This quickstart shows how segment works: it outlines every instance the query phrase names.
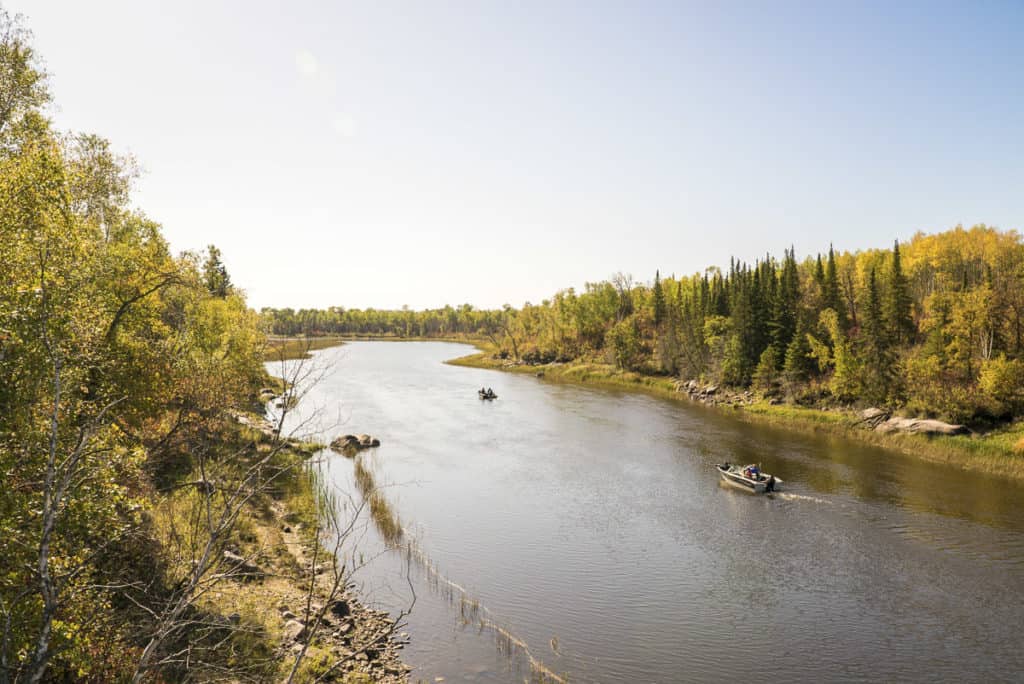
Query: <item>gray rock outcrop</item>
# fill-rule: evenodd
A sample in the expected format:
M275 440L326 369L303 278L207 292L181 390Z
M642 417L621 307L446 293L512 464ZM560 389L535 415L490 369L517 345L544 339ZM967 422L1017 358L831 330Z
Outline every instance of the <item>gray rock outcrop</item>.
M879 432L886 433L899 432L913 434L940 435L958 435L970 433L966 426L946 423L938 420L891 417L889 419L879 423L874 429Z
M365 434L356 435L346 434L338 437L333 440L330 445L333 450L345 451L360 450L380 446L380 440L369 435Z

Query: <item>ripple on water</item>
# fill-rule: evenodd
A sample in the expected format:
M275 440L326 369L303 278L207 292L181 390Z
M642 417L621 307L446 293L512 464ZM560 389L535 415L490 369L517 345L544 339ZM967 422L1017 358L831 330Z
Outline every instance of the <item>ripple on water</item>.
M1005 681L1024 668L1024 566L1024 490L837 439L795 435L735 421L717 412L636 396L549 384L534 378L445 366L439 361L462 354L464 347L442 344L361 343L348 346L336 372L310 394L314 404L345 408L349 430L373 432L384 440L373 460L390 502L436 564L539 659L574 682L729 681L766 677L787 681ZM428 597L427 577L415 573L423 599L409 618L413 641L406 651L419 676L453 681L522 682L525 673L495 654L493 634L459 623L461 604ZM769 498L719 488L713 462L756 462L786 480L786 489ZM396 553L365 569L371 585L400 587L404 565ZM492 386L502 399L486 406L474 394L481 385ZM343 460L332 474L342 484L352 463Z

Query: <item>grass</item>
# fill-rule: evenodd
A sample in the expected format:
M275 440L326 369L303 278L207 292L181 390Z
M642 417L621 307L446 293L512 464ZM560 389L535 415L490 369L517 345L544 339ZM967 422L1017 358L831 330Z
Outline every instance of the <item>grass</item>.
M477 344L481 342L478 338L454 336L436 337L421 337L411 336L403 337L392 335L336 335L330 336L296 337L270 337L264 355L264 361L278 361L310 358L312 351L344 345L346 341L393 341L397 342L416 341L451 342Z
M631 391L639 391L667 398L678 399L679 395L675 389L674 378L663 376L654 376L618 369L610 364L582 361L575 361L568 363L556 363L537 366L513 364L507 360L495 359L488 351L446 361L449 365L497 370L543 377L547 381L574 384L583 384L611 389L623 389Z
M770 405L765 402L759 402L738 413L739 418L754 422L829 434L837 434L873 445L891 449L926 460L957 465L963 468L1003 476L1024 479L1024 449L1017 446L1024 446L1024 422L1018 422L986 433L950 436L895 433L885 434L866 429L857 424L859 417L854 411L825 410L787 405Z
M362 457L355 457L354 472L355 482L361 494L368 503L371 518L385 542L394 547L399 545L403 541L404 533L399 517L378 487L372 470L364 465Z
M1008 477L1024 479L1024 421L981 434L953 436L930 436L898 433L882 434L856 425L859 416L852 410L829 410L782 404L774 405L761 401L737 410L730 409L729 414L743 420L789 429L843 436L860 442L894 450L930 461L954 464L963 468ZM495 359L489 351L482 352L446 361L452 365L505 371L544 377L545 381L578 384L630 391L637 391L678 401L690 401L687 394L676 390L674 378L646 375L618 369L608 364L581 361L536 366L511 364L508 360Z
M204 655L210 671L196 670L193 676L215 678L219 668L225 668L247 680L280 681L286 677L293 661L277 652L283 637L283 624L278 608L283 602L296 607L305 589L301 566L285 539L281 524L283 520L299 533L304 547L319 543L315 536L319 492L315 473L304 466L307 459L321 445L295 443L275 454L266 470L282 473L269 489L254 496L241 511L224 546L237 549L241 556L252 559L266 574L254 581L222 580L201 595L195 604L196 613L206 624L225 625L225 629L212 629L201 645L208 641L212 650ZM171 583L189 574L194 551L206 544L204 498L196 486L174 486L166 490L148 517L166 582ZM215 452L211 456L206 473L212 481L230 483L258 458L272 452L268 439L261 432L235 425L225 425ZM313 648L302 672L310 675L329 666L335 656ZM183 475L179 481L184 483L202 480L199 469ZM226 627L232 620L227 616L233 616L235 628ZM211 573L221 570L213 566Z
M264 353L264 361L278 361L310 358L311 351L343 345L345 340L340 337L270 337L268 341L268 345Z

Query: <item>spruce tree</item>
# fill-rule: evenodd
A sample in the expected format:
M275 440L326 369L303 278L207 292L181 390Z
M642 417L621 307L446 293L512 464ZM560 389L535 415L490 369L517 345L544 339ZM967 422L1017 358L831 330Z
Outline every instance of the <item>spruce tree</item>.
M815 364L810 355L811 349L807 336L807 330L802 318L798 316L797 325L793 337L786 350L783 370L787 382L794 384L804 382L808 380L815 368Z
M875 269L871 268L867 285L867 301L863 319L861 353L866 374L863 385L865 397L872 401L884 402L888 399L893 371L893 361L890 351L890 346L886 328L882 313L881 302L878 290Z
M773 305L771 328L772 345L776 353L776 358L780 366L784 361L787 350L796 330L797 320L797 310L799 298L799 278L793 248L786 251Z
M659 326L665 318L666 307L665 302L665 297L660 280L660 271L656 270L656 275L654 280L652 297L653 301L653 317L655 326Z
M215 245L209 245L207 257L203 265L203 279L209 293L215 297L224 298L232 291L231 280L226 268L221 259L221 252Z
M898 345L912 342L915 331L911 311L911 301L908 291L908 285L906 277L902 271L899 244L898 240L894 244L889 289L885 304L885 315L887 327L894 343Z
M833 247L830 244L824 280L823 303L824 308L831 308L836 312L840 327L845 331L848 327L847 309L841 295L839 286L837 269Z

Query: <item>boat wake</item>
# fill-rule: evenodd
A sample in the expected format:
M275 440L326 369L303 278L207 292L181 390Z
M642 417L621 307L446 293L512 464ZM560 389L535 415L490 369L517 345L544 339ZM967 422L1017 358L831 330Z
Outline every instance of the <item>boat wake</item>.
M805 495L786 492L776 492L771 496L787 501L804 501L822 504L832 504L830 500L812 496Z

